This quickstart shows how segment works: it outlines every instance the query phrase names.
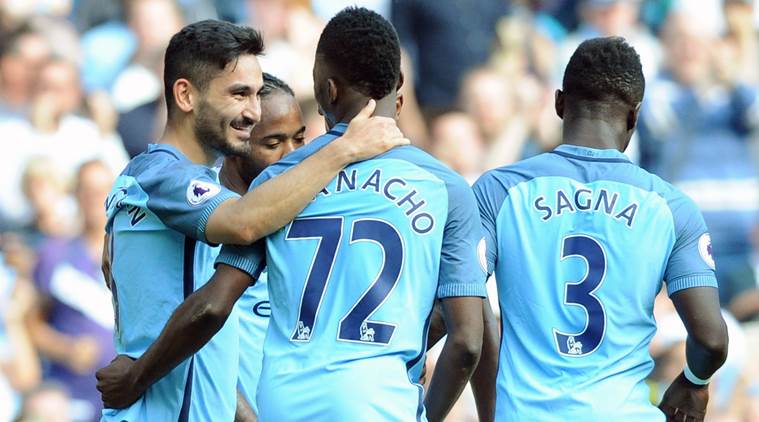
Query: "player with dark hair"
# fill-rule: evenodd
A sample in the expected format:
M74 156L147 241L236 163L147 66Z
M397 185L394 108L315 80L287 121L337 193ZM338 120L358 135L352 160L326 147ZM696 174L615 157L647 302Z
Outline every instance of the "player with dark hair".
M241 195L245 193L253 180L268 166L279 160L292 151L304 145L305 126L300 108L292 90L285 82L267 73L263 73L264 84L260 94L261 102L261 122L254 127L250 140L251 148L250 153L243 156L234 156L226 157L220 172L220 182ZM237 302L236 307L239 311L240 325L239 333L241 350L239 363L238 386L243 396L251 406L254 413L258 413L255 399L263 358L263 345L270 314L266 275L265 270L253 286L249 287Z
M464 387L478 361L482 337L482 304L484 295L484 272L478 263L476 248L481 237L475 199L466 182L433 158L413 147L402 147L344 169L290 225L266 238L266 257L272 314L264 346L264 362L256 399L262 420L353 420L394 421L425 420L425 404L428 420L442 420ZM377 114L395 117L402 102L395 92L401 80L399 43L393 27L379 15L364 8L347 8L331 19L322 33L317 48L314 72L315 95L330 131L266 169L253 183L253 187L291 168L341 138L347 121L370 99L377 99ZM426 398L422 403L423 388L417 383L423 360L428 318L436 297L441 299L449 334ZM228 256L223 249L217 262L225 262ZM249 260L261 255L251 248Z
M116 310L115 346L120 356L97 374L106 409L103 413L103 420L231 420L235 414L237 372L238 347L237 314L232 312L234 303L249 285L251 279L237 276L241 271L257 275L258 269L239 260L220 267L210 282L217 250L211 245L220 243L249 244L287 224L348 162L365 159L399 144L405 144L392 119L367 117L373 112L370 104L355 121L351 138L241 197L218 183L218 174L209 167L222 155L243 155L249 152L251 131L260 119L259 94L264 84L256 55L264 48L259 34L253 29L211 20L190 24L172 37L165 56L165 77L169 115L166 129L158 144L150 145L146 152L132 159L115 183L106 203L108 218L103 267ZM162 337L168 341L152 343Z
M724 361L727 353L727 330L720 313L709 236L702 217L694 203L671 185L631 163L623 153L634 131L645 85L638 54L620 37L585 40L576 50L566 68L562 89L556 92L556 112L563 121L563 143L554 151L485 173L474 186L484 226L488 272L495 271L502 314L501 360L497 377L496 419L500 421L532 419L544 421L591 420L637 421L676 420L703 420L708 397L707 382ZM662 280L687 329L687 366L666 392L659 410L650 404L646 378L654 365L647 348L657 328L653 316L654 298L662 287Z

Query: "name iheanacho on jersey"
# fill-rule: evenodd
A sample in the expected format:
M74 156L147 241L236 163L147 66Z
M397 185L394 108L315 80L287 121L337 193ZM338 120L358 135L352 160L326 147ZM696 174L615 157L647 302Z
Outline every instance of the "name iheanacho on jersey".
M561 189L556 190L555 195L551 195L548 199L542 195L536 198L533 203L534 209L541 214L540 219L545 221L565 213L586 212L596 212L600 211L618 220L623 221L628 227L632 227L639 206L637 202L625 203L618 192L610 192L603 188L596 191L588 188L581 188L568 193Z
M333 185L324 188L320 193L324 197L343 192L360 191L367 191L382 195L400 208L409 219L412 230L419 234L427 234L434 228L435 220L431 214L423 211L428 204L427 200L420 198L419 192L402 177L391 177L383 180L382 170L378 168L371 169L365 172L362 168L360 178L358 169L343 170L338 173L332 192L328 189Z

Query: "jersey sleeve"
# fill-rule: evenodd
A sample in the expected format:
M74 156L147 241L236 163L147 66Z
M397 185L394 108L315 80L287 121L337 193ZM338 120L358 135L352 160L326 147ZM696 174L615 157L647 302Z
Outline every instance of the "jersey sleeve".
M706 225L700 212L695 204L688 197L680 196L669 202L673 217L676 237L665 271L665 280L669 295L681 290L694 287L717 287L717 281L715 275L711 242Z
M485 269L478 258L478 245L482 239L482 229L475 199L471 189L462 179L448 183L448 215L444 229L439 274L437 297L441 298L461 296L473 296L486 297L485 283L486 279Z
M265 239L262 239L251 245L223 245L219 254L215 262L214 267L221 263L234 267L246 273L251 276L253 280L257 280L264 269L266 264Z
M206 242L205 228L209 217L222 202L239 196L219 183L215 172L209 168L198 165L190 165L178 163L138 177L138 183L147 195L147 208L157 216L167 226L194 239Z
M497 259L497 230L496 223L498 214L507 194L507 190L499 183L496 177L491 173L486 173L474 184L473 189L477 204L482 226L482 232L485 240L484 249L484 254L486 262L486 270L489 277L494 271Z

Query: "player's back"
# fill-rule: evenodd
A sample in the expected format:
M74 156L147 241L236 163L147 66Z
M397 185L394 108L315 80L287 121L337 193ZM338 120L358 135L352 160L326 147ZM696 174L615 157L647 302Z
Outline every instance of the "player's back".
M213 262L219 250L204 243L205 221L218 203L231 197L229 192L218 187L217 176L211 169L193 164L177 150L165 145L150 145L147 152L134 158L115 182L106 203L110 244L111 269L109 283L112 291L116 317L115 342L117 352L135 358L140 357L157 338L171 315L187 296L207 282L213 273ZM220 331L195 355L182 363L148 389L136 403L125 409L105 409L102 419L119 421L160 420L208 421L214 414L226 419L234 416L236 401L237 365L227 364L238 359L237 316L236 311ZM208 402L216 405L211 414Z
M517 164L489 172L476 183L475 191L486 226L494 235L495 270L503 321L502 344L498 378L497 420L522 420L526 414L535 420L563 420L576 416L589 420L664 420L663 415L648 402L649 390L643 381L654 366L647 349L655 330L653 302L665 279L671 292L690 286L691 278L677 276L668 264L675 245L686 236L686 230L699 230L704 224L693 224L700 216L692 203L668 184L630 163L621 152L562 145L554 151Z
M417 383L419 363L423 355L428 318L435 298L445 289L456 289L462 286L438 284L438 279L444 234L449 224L450 204L469 188L463 180L427 154L413 147L400 147L377 158L348 166L311 202L291 224L267 238L267 271L272 314L264 348L264 366L257 399L262 418L269 420L372 420L403 421L423 418L422 389ZM307 145L294 153L293 162L315 151L314 145ZM313 142L323 144L341 133L341 124L336 132ZM275 166L267 177L282 171Z

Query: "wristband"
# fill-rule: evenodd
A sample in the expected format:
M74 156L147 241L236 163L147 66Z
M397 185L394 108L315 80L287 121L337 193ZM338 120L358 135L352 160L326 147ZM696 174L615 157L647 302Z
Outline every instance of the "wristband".
M692 383L700 386L707 385L710 381L711 377L704 379L697 377L691 370L688 365L686 360L684 368L684 375L687 380Z

